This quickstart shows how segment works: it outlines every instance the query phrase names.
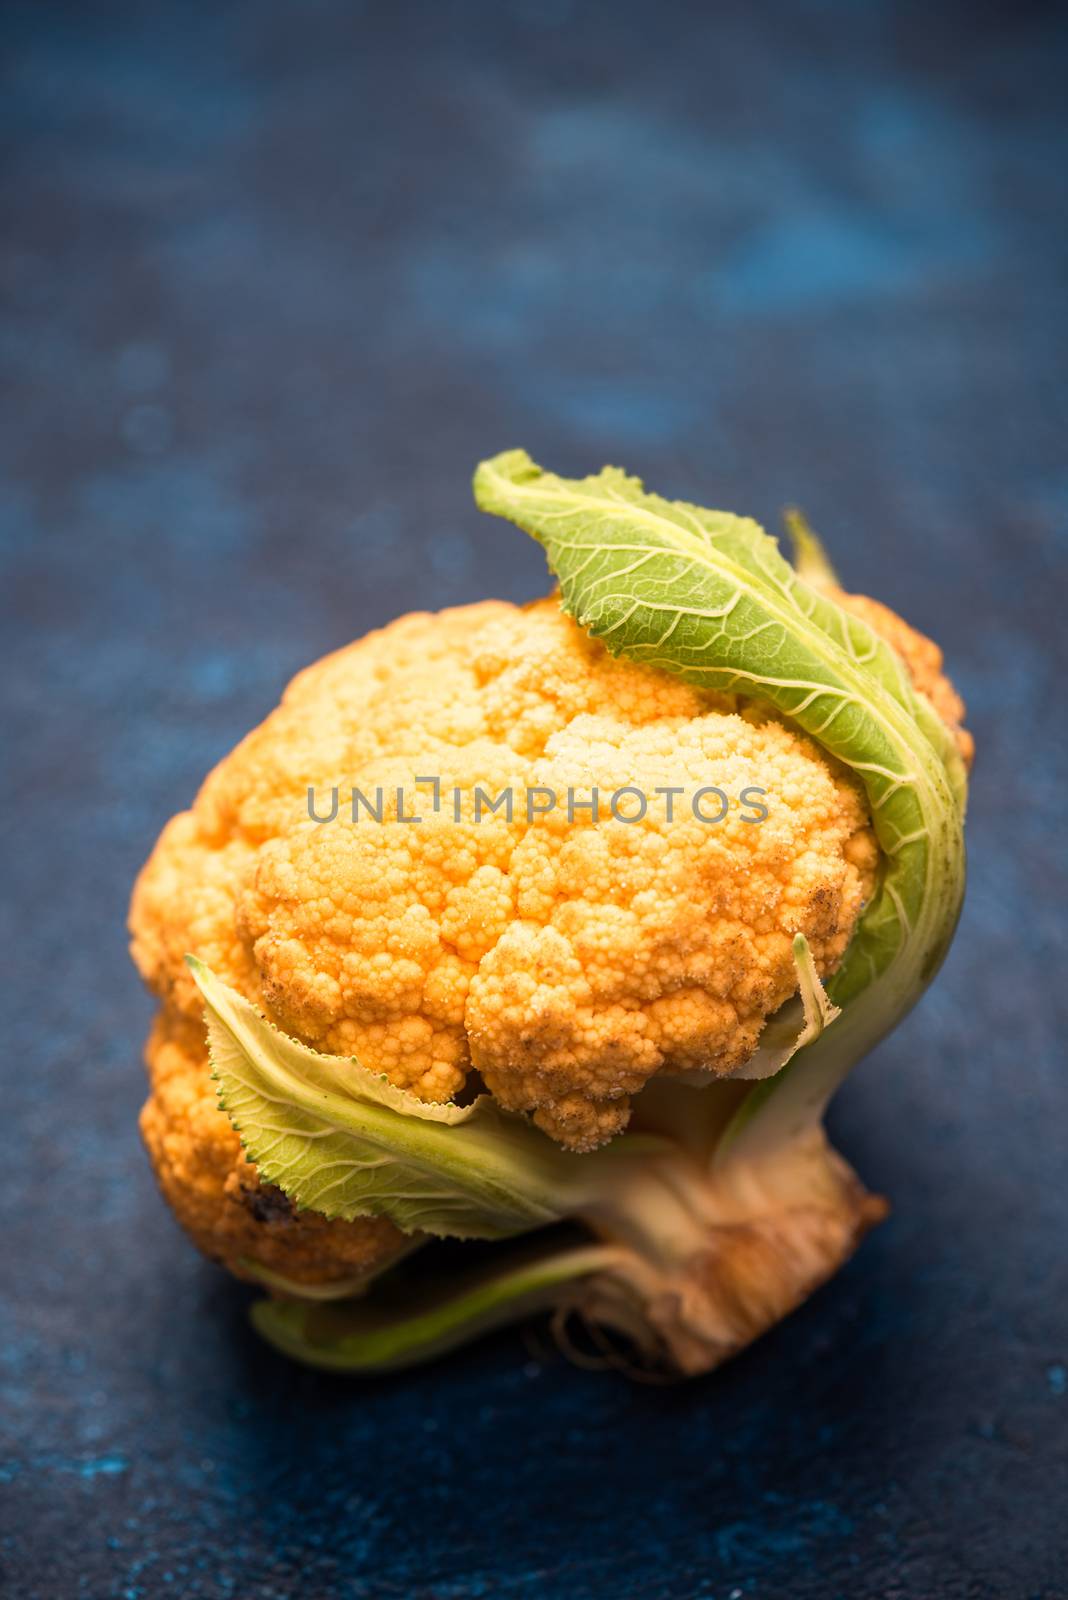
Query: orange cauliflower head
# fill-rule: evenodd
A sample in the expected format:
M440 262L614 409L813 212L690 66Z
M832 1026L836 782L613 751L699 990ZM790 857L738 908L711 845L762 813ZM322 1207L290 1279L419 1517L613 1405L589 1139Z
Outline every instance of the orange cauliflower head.
M192 808L168 823L135 888L131 913L133 959L164 1005L146 1051L154 1090L141 1122L164 1192L207 1252L236 1265L246 1256L309 1281L358 1270L397 1245L391 1223L293 1218L282 1196L262 1190L211 1090L198 994L182 958L192 951L285 1030L322 1051L351 1056L429 1101L456 1096L474 1071L498 1099L577 1151L591 1149L626 1126L632 1097L656 1073L743 1071L767 1019L797 988L791 940L803 932L822 976L840 961L873 880L877 854L861 793L846 773L760 706L743 706L637 664L614 659L547 599L525 608L494 602L403 618L299 673L276 710L209 775ZM691 797L714 786L730 801L722 821L699 820ZM618 808L627 821L610 817L609 798L626 787ZM707 795L698 808L709 819L723 804ZM910 629L893 640L909 660ZM507 790L514 806L488 809Z

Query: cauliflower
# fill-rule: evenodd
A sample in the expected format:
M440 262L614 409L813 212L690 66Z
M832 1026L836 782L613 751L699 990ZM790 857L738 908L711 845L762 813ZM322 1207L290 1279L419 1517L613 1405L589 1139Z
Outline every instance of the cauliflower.
M183 958L190 950L285 1030L326 1052L351 1055L428 1101L454 1098L473 1066L497 1098L573 1148L589 1150L626 1126L631 1096L654 1074L703 1067L725 1075L752 1056L764 1022L797 988L791 941L803 932L824 975L839 961L870 886L877 852L857 785L779 721L629 662L614 660L549 599L523 609L494 602L404 618L299 674L274 713L211 773L193 808L169 823L136 885L131 914L134 961L166 1005L146 1052L155 1087L142 1126L169 1200L198 1240L230 1262L258 1250L255 1234L289 1240L295 1233L284 1206L273 1230L253 1225L271 1219L208 1079L199 993ZM754 785L773 797L767 822L755 827L735 811L717 827L651 807L642 822L595 827L588 809L461 822L431 811L419 826L393 819L321 826L308 819L307 787L394 791L428 768L471 806L474 790L592 789L720 786L730 795ZM366 1248L367 1226L354 1226L359 1243L323 1239L320 1219L306 1219L311 1266L330 1265L330 1249L347 1272ZM304 1275L274 1244L266 1259Z
M191 810L172 818L138 879L131 908L132 957L162 1006L145 1051L152 1086L141 1128L164 1194L192 1238L215 1260L297 1295L278 1315L303 1314L313 1299L363 1287L428 1233L511 1234L559 1217L582 1216L609 1255L582 1273L585 1314L642 1344L651 1329L680 1370L699 1370L736 1348L840 1261L880 1209L811 1127L761 1187L790 1210L791 1173L822 1197L805 1223L767 1241L766 1275L783 1283L754 1314L728 1286L739 1263L703 1241L676 1260L612 1270L609 1256L630 1233L574 1176L625 1169L631 1196L650 1181L612 1153L705 1116L718 1129L767 1087L747 1080L779 1069L837 1013L820 986L839 970L881 877L887 844L873 824L883 803L865 782L865 768L763 680L664 654L671 630L621 652L595 590L570 605L567 560L545 539L565 593L521 608L496 601L405 617L301 671L274 712L209 774ZM353 1201L344 1172L313 1193L281 1158L319 1109L294 1086L314 1081L330 1096L365 1092L444 1152L460 1150L492 1115L496 1149L514 1139L539 1200L492 1205L494 1224L445 1227L364 1185ZM822 585L836 627L887 641L895 672L924 696L970 758L960 706L934 646L879 603ZM276 1053L284 1049L294 1117L265 1141L263 1103L278 1103ZM733 1171L713 1184L721 1210L752 1212ZM695 1333L677 1311L687 1296L714 1300ZM516 1279L501 1306L534 1293L520 1268ZM206 1001L220 1105L202 1022ZM664 1238L683 1236L679 1219L664 1217ZM388 1142L368 1166L389 1169Z

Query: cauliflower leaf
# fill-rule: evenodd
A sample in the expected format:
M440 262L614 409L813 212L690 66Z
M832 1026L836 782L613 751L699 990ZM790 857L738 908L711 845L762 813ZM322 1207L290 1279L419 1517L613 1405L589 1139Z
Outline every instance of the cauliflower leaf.
M568 1157L521 1117L504 1111L485 1094L467 1106L424 1102L349 1058L320 1054L274 1027L202 962L191 956L186 958L204 1000L212 1064L220 1101L264 1181L280 1187L296 1204L330 1218L384 1215L406 1232L481 1239L505 1238L554 1221L567 1214L570 1194L561 1174Z

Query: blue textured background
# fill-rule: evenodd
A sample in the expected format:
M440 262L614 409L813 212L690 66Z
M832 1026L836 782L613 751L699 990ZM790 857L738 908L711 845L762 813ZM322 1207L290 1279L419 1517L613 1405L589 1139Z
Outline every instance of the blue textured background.
M376 5L249 3L4 7L3 585L4 1036L0 1181L0 1587L11 1600L180 1596L798 1600L1045 1600L1067 1594L1068 1392L1065 741L1066 408L1065 34L1042 6L569 4L569 0ZM839 1097L835 1137L895 1213L834 1284L725 1372L666 1392L580 1371L509 1332L416 1377L353 1385L300 1372L258 1345L244 1325L245 1291L199 1260L164 1213L134 1131L149 1003L126 960L123 924L129 884L161 824L305 662L402 610L544 589L541 554L519 535L472 512L467 477L477 457L518 442L563 471L620 460L659 488L765 518L796 499L829 540L849 585L881 595L942 640L982 748L971 823L973 879L960 938L934 992Z

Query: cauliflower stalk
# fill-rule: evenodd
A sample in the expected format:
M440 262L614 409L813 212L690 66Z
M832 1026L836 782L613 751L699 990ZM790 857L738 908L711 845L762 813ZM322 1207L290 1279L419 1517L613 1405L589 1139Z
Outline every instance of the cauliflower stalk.
M154 1088L142 1124L165 1194L203 1249L274 1291L252 1314L271 1342L313 1365L362 1372L407 1365L541 1306L619 1335L637 1356L686 1374L709 1370L788 1312L837 1269L885 1209L826 1142L822 1114L840 1080L917 1000L952 938L965 882L962 827L970 743L936 648L875 602L843 594L814 536L795 518L796 571L754 522L649 495L617 468L577 482L557 478L514 450L480 466L476 501L536 536L560 582L562 605L480 606L399 623L302 673L276 714L209 778L193 810L170 823L138 883L131 916L135 959L165 1003L147 1052ZM666 799L627 820L593 814L596 798L624 791ZM704 789L731 797L717 826L666 800ZM424 1248L435 1237L492 1241L467 1269ZM504 791L557 797L534 812L490 806ZM315 794L334 795L329 825L315 819ZM760 826L732 800L762 796ZM206 1015L213 1085L197 1017ZM419 825L405 808L421 794Z

